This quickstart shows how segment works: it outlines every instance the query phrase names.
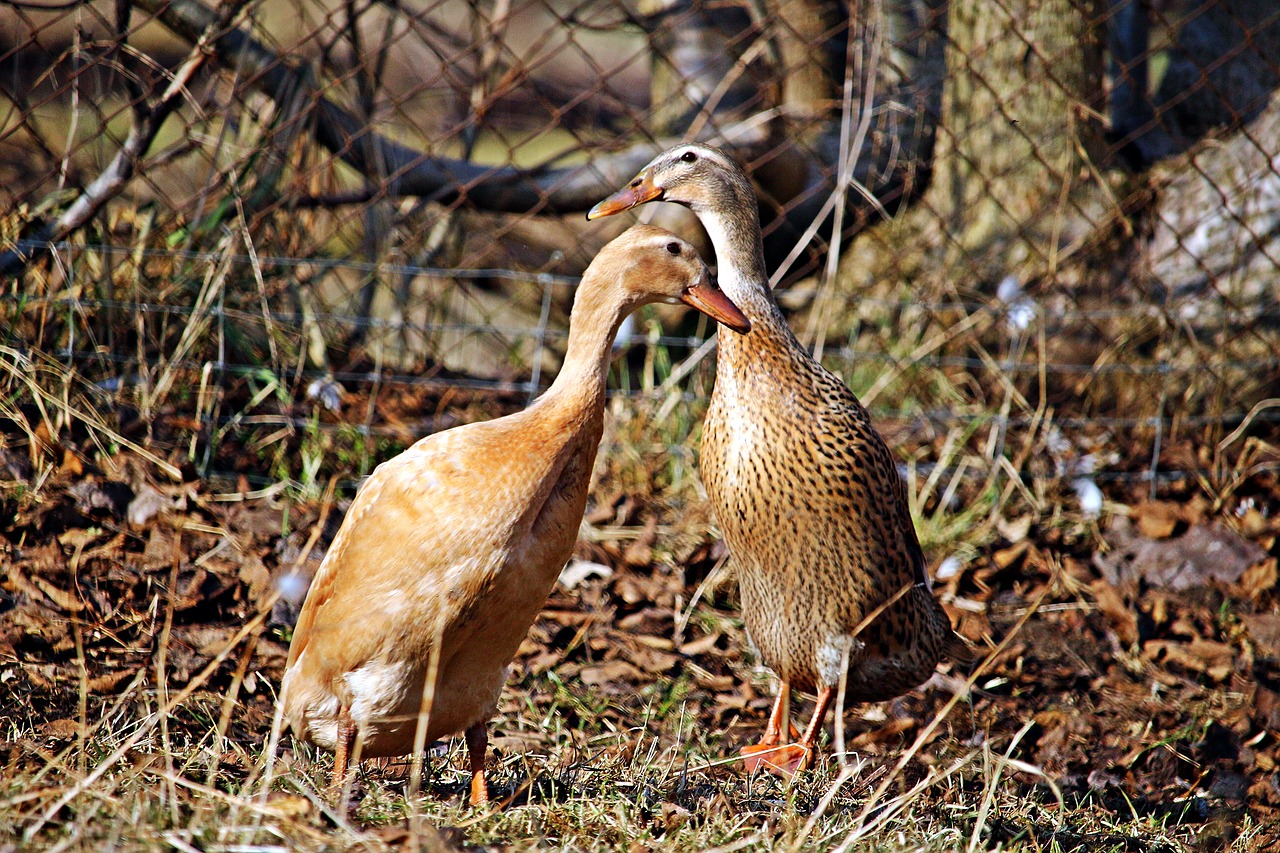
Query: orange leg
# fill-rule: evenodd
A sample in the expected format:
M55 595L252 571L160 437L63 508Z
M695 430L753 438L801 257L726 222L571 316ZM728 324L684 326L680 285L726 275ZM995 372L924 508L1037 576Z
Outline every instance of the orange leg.
M790 723L790 683L783 681L780 685L761 744L770 746L781 743L783 727L794 730Z
M482 721L466 729L465 738L468 750L470 767L472 775L470 790L470 805L474 807L483 805L489 802L489 796L484 771L485 759L488 740L486 722Z
M349 709L343 705L339 711L337 722L337 729L334 765L330 786L332 790L341 790L346 780L349 759L357 733L357 729L350 716Z
M808 726L797 742L780 746L763 744L744 748L742 754L747 755L746 764L749 772L764 769L787 778L810 767L817 740L827 713L834 701L836 694L835 688L826 687L820 691L816 708ZM781 723L779 723L774 745L780 741ZM771 718L770 728L766 730L766 739L774 725ZM795 729L791 729L792 738L796 737Z
M800 735L790 722L790 684L784 680L780 685L766 728L759 743L743 747L739 754L743 756L748 772L753 772L761 766L767 766L782 740L785 729L793 740Z
M827 713L836 698L836 687L824 687L819 693L814 714L800 741L799 745L803 752L792 772L798 772L808 769L812 764L818 738L822 728Z

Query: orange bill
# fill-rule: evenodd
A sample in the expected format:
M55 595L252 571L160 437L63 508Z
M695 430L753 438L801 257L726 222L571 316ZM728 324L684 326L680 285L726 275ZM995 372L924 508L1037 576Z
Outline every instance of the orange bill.
M687 289L682 297L682 301L711 317L718 322L740 333L750 332L751 325L748 319L742 312L723 292L710 274L704 271L697 281Z
M660 200L664 190L654 184L648 168L639 174L629 185L596 204L587 214L586 219L591 220L623 212L636 206L651 201Z

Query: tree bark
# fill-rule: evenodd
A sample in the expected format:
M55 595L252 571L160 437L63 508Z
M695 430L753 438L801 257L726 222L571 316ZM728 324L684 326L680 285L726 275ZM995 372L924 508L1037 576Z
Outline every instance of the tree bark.
M653 44L652 109L655 132L701 139L729 120L744 118L749 109L769 117L770 149L746 163L761 192L766 260L772 272L785 268L787 280L813 271L824 256L837 217L846 236L893 211L927 185L945 77L946 0L744 0L738 5L710 0L652 0L643 7L649 14Z
M921 204L948 229L953 260L985 258L993 283L1012 267L1024 261L1047 262L1042 249L1052 241L1054 229L1073 216L1062 208L1086 156L1100 150L1103 86L1102 35L1089 24L1101 20L1095 0L1011 0L995 4L970 1L953 5L950 25L949 76L945 89L941 135L935 159L936 178Z

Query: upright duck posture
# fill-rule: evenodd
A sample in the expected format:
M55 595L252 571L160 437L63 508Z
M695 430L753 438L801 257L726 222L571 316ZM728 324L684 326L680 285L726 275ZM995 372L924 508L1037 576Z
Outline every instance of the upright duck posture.
M791 332L774 298L766 276L755 194L744 171L722 151L690 143L660 154L626 187L592 208L587 218L613 214L655 200L681 203L697 213L715 248L721 287L748 317L754 329L749 337L721 336L716 381L703 432L700 472L737 570L744 620L751 642L780 679L780 689L761 742L743 750L749 770L761 766L787 776L810 765L820 729L846 672L846 701L876 701L900 695L928 678L943 655L968 659L968 650L929 589L924 557L909 514L905 489L892 456L855 394L813 358ZM817 693L817 708L797 743L788 719L792 688Z
M649 302L682 300L741 333L751 326L720 290L692 246L662 229L637 225L604 248L585 272L573 307L566 357L554 384L524 412L431 435L378 467L360 488L312 584L295 629L281 690L285 716L296 735L335 752L334 785L342 785L349 758L400 755L442 736L465 730L472 776L470 802L488 801L484 770L488 719L493 715L509 663L574 547L602 429L607 367L614 335L626 314Z

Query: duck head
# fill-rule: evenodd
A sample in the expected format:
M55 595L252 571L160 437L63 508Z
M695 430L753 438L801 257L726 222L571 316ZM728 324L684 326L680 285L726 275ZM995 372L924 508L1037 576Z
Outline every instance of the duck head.
M730 210L747 204L754 211L755 197L745 173L735 161L719 149L696 143L686 143L667 150L650 161L627 186L595 205L587 214L588 220L619 213L649 201L664 201L682 204L697 213Z
M746 316L723 292L708 267L691 244L668 231L654 226L637 224L604 247L588 269L584 279L598 271L619 282L625 292L628 305L634 307L651 302L683 302L737 332L746 333L752 327Z

